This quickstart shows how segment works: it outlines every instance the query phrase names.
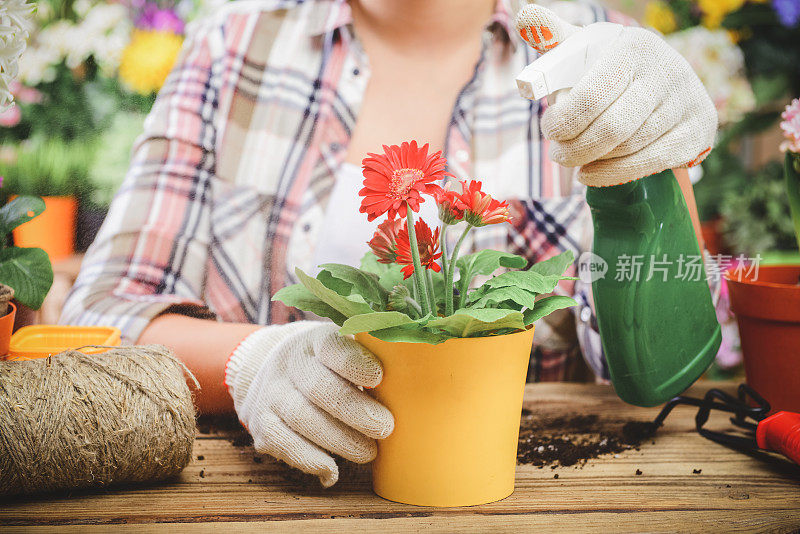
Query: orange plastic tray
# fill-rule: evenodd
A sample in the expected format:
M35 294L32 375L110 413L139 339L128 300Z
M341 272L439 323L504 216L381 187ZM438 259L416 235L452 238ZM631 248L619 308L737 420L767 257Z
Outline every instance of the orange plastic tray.
M121 342L121 331L116 327L88 326L34 325L21 328L12 335L7 360L26 360L47 357L71 349L92 345L118 346ZM89 347L80 349L82 353L91 354L104 352L109 349Z

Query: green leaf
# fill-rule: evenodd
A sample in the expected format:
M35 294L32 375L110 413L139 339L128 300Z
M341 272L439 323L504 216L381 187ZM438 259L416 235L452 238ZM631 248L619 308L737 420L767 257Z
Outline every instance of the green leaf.
M360 266L361 270L367 272L375 274L379 276L388 269L388 264L383 264L379 262L377 256L369 250L362 258L360 262Z
M15 289L15 297L17 301L35 310L39 308L53 283L53 272L49 257L45 251L39 248L32 248L10 247L0 251L0 282Z
M772 73L753 76L750 80L752 91L756 101L756 109L761 108L765 105L784 96L791 89L789 81L783 73L777 74Z
M427 327L440 329L456 337L469 337L473 335L504 328L517 329L524 329L523 313L515 310L501 309L462 309L457 311L452 316L436 318L427 323Z
M379 282L382 287L391 291L396 285L404 285L413 293L413 278L405 279L400 266L395 264L393 269L388 270L379 276Z
M316 278L328 288L345 297L351 295L353 288L353 284L347 282L339 278L334 276L328 271L320 271Z
M486 283L490 288L507 287L516 287L532 293L540 294L551 293L562 278L560 275L543 275L535 271L527 270L529 271L510 271L489 279Z
M339 312L347 317L369 313L373 311L363 298L359 295L342 296L335 291L325 286L321 281L311 277L298 268L294 270L303 285L315 296Z
M381 286L378 275L355 268L348 265L336 264L331 263L320 265L322 270L320 274L325 273L350 285L350 290L347 294L355 293L362 296L366 301L375 303L385 310L389 290Z
M17 227L29 221L42 213L45 209L45 203L41 198L33 196L18 196L0 208L0 231L3 235L7 234Z
M537 294L515 286L509 286L494 288L488 286L483 286L480 291L473 292L479 299L468 306L473 308L499 308L501 304L510 301L516 304L521 308L532 308L534 304Z
M296 284L279 289L272 298L273 301L279 301L285 304L314 314L320 317L330 318L337 325L342 326L347 317L335 309L318 298L301 284Z
M529 309L524 312L524 320L526 326L557 310L574 306L579 303L572 298L564 296L555 295L539 299L531 310Z
M563 275L566 270L574 261L574 255L571 249L567 251L531 266L528 270L547 276L550 275Z
M459 286L464 281L471 281L475 276L482 275L489 275L501 267L521 269L527 265L527 260L523 257L509 253L489 249L463 256L456 261L456 265L459 270L460 278Z
M417 325L406 325L404 326L398 326L370 332L372 336L387 342L420 343L439 344L453 337L443 333L436 333L430 332Z
M411 290L411 279L405 280L400 266L396 264L385 264L378 262L377 257L371 252L367 252L361 260L361 270L365 272L374 274L378 276L379 283L385 290L390 291L397 285L405 285Z
M346 320L340 330L340 334L345 335L356 334L362 332L370 332L408 324L412 324L416 322L405 314L395 311L383 311L353 316Z

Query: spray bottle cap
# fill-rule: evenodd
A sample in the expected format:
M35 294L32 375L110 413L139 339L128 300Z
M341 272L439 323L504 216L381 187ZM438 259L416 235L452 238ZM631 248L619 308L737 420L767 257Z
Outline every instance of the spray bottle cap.
M520 95L526 99L538 100L557 91L573 87L594 64L608 46L619 36L623 29L622 25L605 22L598 22L581 28L567 23L550 10L530 3L517 14L516 24L521 36L534 48L543 55L522 70L516 80Z

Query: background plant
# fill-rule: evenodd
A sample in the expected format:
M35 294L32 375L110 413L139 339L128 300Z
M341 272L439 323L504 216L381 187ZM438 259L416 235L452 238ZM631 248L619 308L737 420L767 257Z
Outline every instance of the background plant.
M47 252L39 248L28 248L8 246L9 235L13 229L41 214L45 208L44 202L38 197L20 196L0 207L0 234L4 237L0 242L0 283L13 288L17 302L37 310L42 304L53 282L53 272Z
M41 0L29 29L29 45L19 64L19 81L9 86L17 104L0 114L0 163L7 178L4 196L25 193L48 195L67 193L78 195L82 203L102 208L106 206L125 175L133 141L141 131L144 117L150 109L182 42L186 23L222 2L215 0L124 0ZM47 149L72 156L37 166L31 159L35 155L45 155ZM33 165L37 177L34 186L25 186L23 178ZM72 176L73 186L65 188L62 177ZM62 160L64 169L56 168Z
M791 97L800 94L800 3L796 0L660 0L647 3L646 22L667 35L667 40L687 58L705 85L716 105L720 118L720 131L715 149L702 165L703 177L694 187L702 220L711 220L721 215L725 220L727 242L734 251L763 252L759 247L787 247L784 225L773 217L785 212L786 196L773 185L776 167L752 168L748 160L748 140L754 135L774 128L782 108ZM738 192L745 197L739 200L732 197ZM776 150L772 157L777 161L780 155Z

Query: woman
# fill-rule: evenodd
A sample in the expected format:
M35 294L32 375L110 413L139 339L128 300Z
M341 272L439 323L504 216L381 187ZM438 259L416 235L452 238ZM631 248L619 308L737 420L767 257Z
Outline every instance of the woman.
M383 374L377 360L353 341L338 336L330 323L302 321L299 313L269 299L278 289L292 282L295 265L307 271L324 262L357 263L373 230L355 208L361 179L358 166L367 152L380 152L380 145L416 139L443 150L456 177L482 179L493 196L512 200L514 223L477 231L473 248L505 248L537 261L569 248L578 253L589 248L591 228L582 188L562 165L581 166L582 179L634 170L641 176L689 162L711 143L717 123L712 104L688 65L652 33L629 27L600 60L606 69L588 75L570 95L549 109L519 97L513 79L536 55L514 27L508 0L312 0L236 1L193 30L147 121L134 153L131 169L85 262L62 317L63 323L119 325L127 342L165 344L175 351L202 383L196 399L201 412L223 411L233 406L253 436L256 448L320 478L325 486L335 483L339 473L330 452L360 463L373 459L376 439L386 437L394 428L391 413L355 386L375 387ZM537 329L538 344L549 357L539 361L541 375L559 376L579 337L586 360L602 375L603 359L585 286L570 289L581 302L575 328L566 312ZM575 21L585 24L606 16L603 11L581 4L567 4ZM693 135L685 136L681 124L693 127ZM540 136L540 128L554 140L551 144Z

